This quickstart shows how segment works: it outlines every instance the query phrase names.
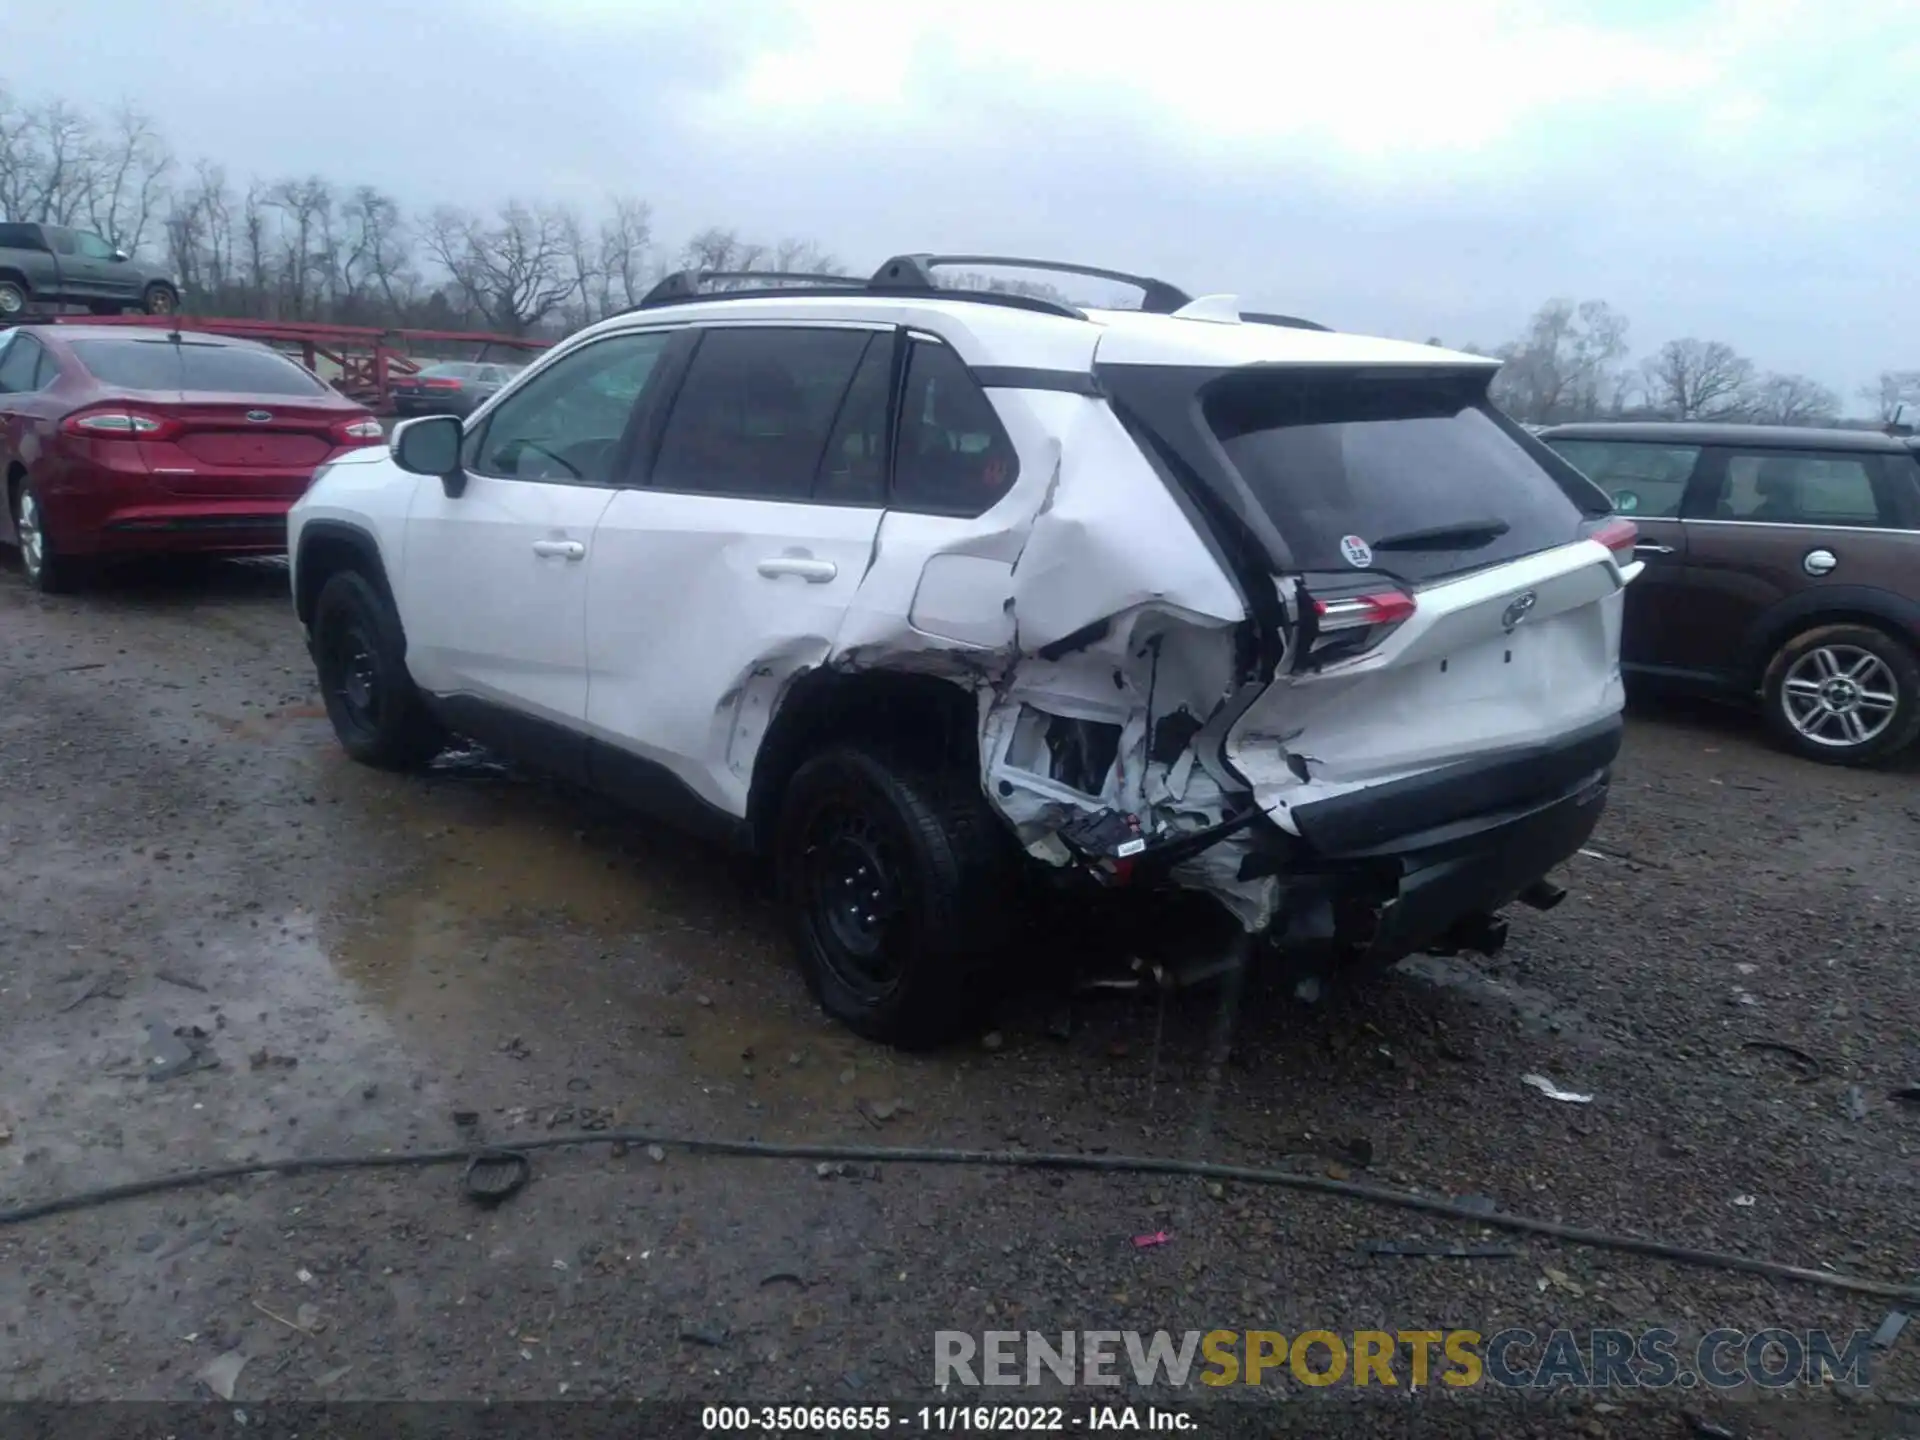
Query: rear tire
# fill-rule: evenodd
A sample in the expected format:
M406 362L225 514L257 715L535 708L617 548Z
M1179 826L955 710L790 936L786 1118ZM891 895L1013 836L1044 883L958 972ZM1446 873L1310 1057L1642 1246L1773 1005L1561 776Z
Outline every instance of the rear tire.
M30 477L21 476L11 488L11 514L23 573L30 587L41 594L65 594L76 587L80 569L73 560L60 552L50 531L44 509Z
M1870 625L1842 623L1808 629L1787 641L1770 661L1763 682L1765 716L1770 732L1781 747L1809 759L1834 765L1867 766L1887 762L1909 746L1920 733L1920 659L1909 645Z
M25 313L31 296L23 282L12 278L0 278L0 323L11 323L20 319Z
M826 1012L864 1037L910 1051L939 1045L967 1031L995 998L997 973L1015 908L1008 836L986 806L975 775L924 769L855 746L826 750L800 767L787 788L776 833L774 856L781 898L789 916L807 985Z
M177 313L179 308L179 296L172 286L162 283L155 283L147 286L142 296L141 307L147 315L168 315Z
M431 716L406 669L404 640L397 614L385 596L358 571L334 573L324 584L316 600L312 628L312 651L327 713L342 747L356 761L381 769L406 770L422 766L444 748L447 734Z

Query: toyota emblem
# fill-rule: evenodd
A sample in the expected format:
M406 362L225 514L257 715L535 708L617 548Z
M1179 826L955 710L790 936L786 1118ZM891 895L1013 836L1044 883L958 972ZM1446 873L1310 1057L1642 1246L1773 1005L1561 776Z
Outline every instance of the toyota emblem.
M1506 607L1501 616L1501 623L1505 631L1511 632L1526 618L1537 602L1537 592L1529 591L1516 598Z
M260 409L246 411L245 417L249 422L258 423L269 423L273 418L272 412Z

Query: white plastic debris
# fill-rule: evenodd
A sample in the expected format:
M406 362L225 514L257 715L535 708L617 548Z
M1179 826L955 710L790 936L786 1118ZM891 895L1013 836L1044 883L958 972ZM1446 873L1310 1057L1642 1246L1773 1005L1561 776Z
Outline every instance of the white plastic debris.
M199 1377L218 1398L230 1402L233 1398L238 1378L248 1359L244 1353L236 1349L225 1352L211 1361L200 1371Z
M1748 1208L1753 1207L1756 1203L1756 1196L1749 1194L1742 1194L1734 1197L1731 1203L1737 1207Z
M1590 1094L1583 1094L1562 1089L1546 1076L1530 1073L1521 1077L1522 1083L1533 1087L1551 1099L1564 1102L1585 1104L1591 1102L1594 1097Z

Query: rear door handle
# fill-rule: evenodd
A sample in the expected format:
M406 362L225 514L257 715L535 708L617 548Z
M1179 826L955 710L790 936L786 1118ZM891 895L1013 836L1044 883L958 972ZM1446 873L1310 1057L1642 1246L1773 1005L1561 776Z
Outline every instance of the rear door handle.
M799 556L779 556L761 560L756 567L761 577L772 578L796 576L815 584L830 582L837 577L837 565L831 561Z
M1634 548L1635 555L1670 555L1675 553L1674 547L1651 543L1637 543Z
M532 550L538 556L563 558L571 561L583 559L587 550L583 542L564 540L541 540L533 542Z

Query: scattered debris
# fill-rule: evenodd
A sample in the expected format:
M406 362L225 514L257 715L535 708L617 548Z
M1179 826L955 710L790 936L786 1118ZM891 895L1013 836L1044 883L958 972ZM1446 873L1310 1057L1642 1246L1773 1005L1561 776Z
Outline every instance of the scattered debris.
M1731 1202L1735 1207L1750 1208L1755 1206L1757 1202L1756 1197L1751 1194L1743 1194L1734 1196Z
M991 1052L999 1051L1004 1043L1004 1037L1000 1031L991 1031L982 1036L980 1043L982 1049Z
M160 1082L201 1069L217 1067L218 1063L199 1043L205 1034L189 1027L174 1031L160 1021L149 1021L146 1026L148 1037L148 1052L145 1072L149 1081Z
M200 993L206 993L207 987L195 980L168 969L161 969L155 972L156 979L175 986Z
M1487 1214L1497 1213L1499 1203L1491 1196L1474 1194L1454 1196L1452 1203L1462 1208L1476 1213Z
M1801 1078L1801 1083L1816 1079L1822 1074L1822 1065L1814 1056L1799 1047L1783 1042L1762 1039L1744 1041L1741 1045L1742 1050L1771 1052L1785 1055L1806 1072Z
M711 1348L721 1348L725 1346L729 1337L729 1331L724 1327L684 1326L679 1331L679 1338L683 1341Z
M770 1272L761 1278L759 1284L763 1287L784 1283L791 1284L804 1289L807 1283L802 1275L795 1271L782 1269Z
M478 1151L469 1161L463 1177L463 1190L469 1198L485 1206L497 1205L520 1190L530 1178L531 1164L525 1153L509 1150Z
M1726 1427L1689 1413L1685 1418L1696 1440L1739 1440L1737 1433Z
M657 1144L647 1146L647 1153L649 1159L656 1163L662 1163L666 1158L666 1153L663 1147Z
M1576 1297L1584 1297L1585 1289L1574 1281L1563 1271L1552 1268L1545 1268L1542 1273L1542 1277L1537 1286L1543 1291L1550 1285L1563 1292Z
M233 1401L237 1381L248 1360L247 1356L237 1348L223 1353L210 1362L199 1372L198 1378L222 1401Z
M520 1036L515 1035L502 1042L498 1048L500 1052L513 1059L520 1060L530 1058L532 1052Z
M1910 1105L1920 1105L1920 1086L1909 1086L1893 1090L1889 1094L1888 1098L1897 1102Z
M309 1326L293 1319L289 1319L271 1309L257 1299L250 1302L254 1308L274 1321L288 1328L311 1336L312 1332ZM302 1310L312 1310L312 1306L302 1306ZM222 1398L231 1398L230 1392Z
M122 998L122 992L116 988L120 978L115 972L105 971L91 977L74 997L59 1007L60 1014L72 1011L88 1000L100 996L115 999Z
M345 1365L326 1372L316 1378L315 1385L319 1388L328 1388L342 1380L352 1369L352 1365Z
M1169 1234L1163 1230L1149 1234L1138 1235L1133 1238L1132 1243L1135 1248L1142 1249L1166 1245L1170 1239Z
M14 1137L14 1132L11 1126L4 1124L0 1124L0 1145L5 1145L11 1142Z
M1370 1255L1422 1258L1510 1259L1519 1258L1522 1252L1513 1247L1490 1244L1435 1241L1368 1240L1360 1242L1358 1249Z
M256 1070L267 1068L289 1069L296 1067L298 1062L296 1057L272 1054L267 1048L263 1047L249 1054L249 1068Z
M480 1116L478 1112L469 1110L452 1111L451 1119L456 1126L462 1128L473 1128L478 1126L480 1122Z
M304 1266L296 1269L296 1277L302 1284L309 1285L313 1284L315 1279L314 1273Z
M850 1066L839 1073L838 1083L844 1086L853 1084L857 1078L857 1071Z
M1530 1073L1520 1076L1521 1082L1538 1090L1549 1098L1558 1101L1583 1104L1589 1103L1594 1099L1593 1095L1574 1092L1562 1089L1551 1080L1539 1074Z
M1869 1343L1870 1348L1882 1351L1890 1349L1904 1329L1910 1317L1907 1312L1896 1309L1891 1310L1870 1338Z
M1841 1104L1843 1112L1849 1119L1856 1121L1864 1120L1870 1111L1862 1087L1856 1084L1847 1086L1841 1096Z
M868 1111L875 1120L884 1122L893 1119L901 1108L900 1101L883 1100L870 1103L867 1107Z

